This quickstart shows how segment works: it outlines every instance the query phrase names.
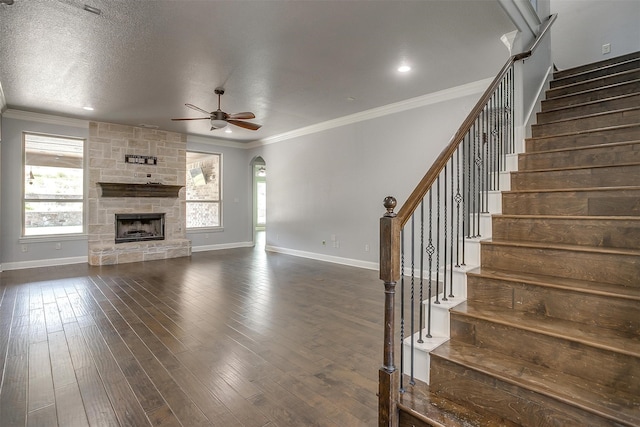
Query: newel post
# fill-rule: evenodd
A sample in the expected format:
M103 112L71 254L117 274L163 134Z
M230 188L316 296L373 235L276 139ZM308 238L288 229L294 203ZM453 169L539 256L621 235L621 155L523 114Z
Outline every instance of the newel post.
M399 421L398 417L397 400L399 385L399 374L394 363L394 328L395 287L399 277L400 223L394 211L397 203L395 197L387 196L384 201L384 205L387 211L380 220L380 278L384 284L385 299L384 314L384 331L383 364L379 371L379 426L392 427L397 426Z

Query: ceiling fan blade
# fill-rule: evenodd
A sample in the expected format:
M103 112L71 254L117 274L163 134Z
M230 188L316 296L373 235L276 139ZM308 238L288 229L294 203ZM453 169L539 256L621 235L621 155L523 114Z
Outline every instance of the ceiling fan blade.
M209 117L203 117L201 118L174 118L170 119L173 121L177 121L194 120L201 120L205 119L209 120L211 118Z
M205 114L212 114L212 113L198 107L192 104L186 103L185 106L194 110L201 112Z
M254 113L250 112L242 112L238 113L230 114L228 116L229 119L254 119L255 117Z
M229 119L228 122L229 123L236 125L236 126L251 130L258 130L261 126L261 125L248 122L245 122L237 120Z

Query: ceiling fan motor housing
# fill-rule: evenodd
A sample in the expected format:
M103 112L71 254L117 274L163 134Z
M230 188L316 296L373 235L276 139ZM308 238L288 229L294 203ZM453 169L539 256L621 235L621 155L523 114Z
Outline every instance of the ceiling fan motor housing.
M211 122L212 130L215 129L219 129L224 127L228 124L226 120L227 118L227 114L220 110L218 110L211 113Z

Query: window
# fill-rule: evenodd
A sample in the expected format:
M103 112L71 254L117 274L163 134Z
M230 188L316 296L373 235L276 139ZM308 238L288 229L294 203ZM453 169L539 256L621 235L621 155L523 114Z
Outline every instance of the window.
M84 189L84 151L85 141L80 139L24 133L24 162L23 174L24 178L23 207L23 237L84 233L84 208L85 204Z
M221 227L221 154L217 154L194 152L186 152L186 227L189 229Z

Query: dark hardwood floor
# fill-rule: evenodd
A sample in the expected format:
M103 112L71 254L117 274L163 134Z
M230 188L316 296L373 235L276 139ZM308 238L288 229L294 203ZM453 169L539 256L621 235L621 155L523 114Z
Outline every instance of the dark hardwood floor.
M371 426L377 424L377 376L381 358L383 290L376 271L331 264L249 248L197 253L188 258L98 267L78 265L0 272L0 425L120 426Z

